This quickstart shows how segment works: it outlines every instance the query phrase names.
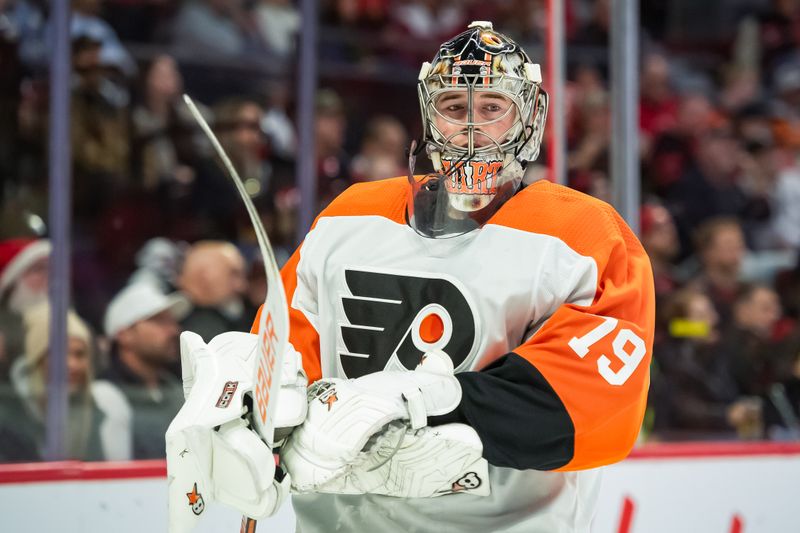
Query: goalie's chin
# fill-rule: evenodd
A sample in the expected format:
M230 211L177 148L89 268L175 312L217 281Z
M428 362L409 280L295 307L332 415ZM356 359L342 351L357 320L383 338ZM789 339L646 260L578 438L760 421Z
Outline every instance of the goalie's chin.
M481 210L488 206L494 197L494 194L455 194L451 193L448 197L448 200L452 208L458 211L469 213Z

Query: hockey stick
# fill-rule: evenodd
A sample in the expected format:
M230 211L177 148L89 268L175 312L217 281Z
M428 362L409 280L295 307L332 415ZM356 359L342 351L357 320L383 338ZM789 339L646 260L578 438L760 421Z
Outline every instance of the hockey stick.
M191 98L186 93L182 96L192 115L207 137L231 178L245 205L256 235L260 251L263 259L267 284L267 294L260 315L258 337L258 356L254 362L257 379L254 395L254 411L250 418L257 432L271 450L274 445L274 426L275 398L280 385L282 364L289 333L288 309L279 269L265 229L238 173L215 135ZM241 532L248 533L255 533L256 523L254 519L244 516L242 521Z

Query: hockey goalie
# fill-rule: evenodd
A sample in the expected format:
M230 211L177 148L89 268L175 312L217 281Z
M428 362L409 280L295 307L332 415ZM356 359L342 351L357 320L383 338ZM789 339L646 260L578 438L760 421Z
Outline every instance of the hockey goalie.
M244 362L254 352L264 320L258 317L252 334L228 333L207 345L185 332L183 350L187 402L167 437L173 458L184 447L203 451L187 475L170 466L170 475L203 479L205 499L228 503L254 519L274 513L289 493L302 533L357 532L429 532L588 533L599 488L601 467L625 458L635 443L645 409L654 324L654 299L651 267L639 242L612 206L544 180L527 183L522 176L540 152L548 103L539 68L518 45L485 22L476 22L441 46L431 62L422 64L417 87L424 131L419 146L411 145L408 176L354 185L325 208L281 273L288 308L289 332L283 360L273 434L261 435L249 420L259 411L258 379ZM176 493L185 516L194 515L199 500L188 506L191 486ZM415 175L415 157L424 152L433 171Z

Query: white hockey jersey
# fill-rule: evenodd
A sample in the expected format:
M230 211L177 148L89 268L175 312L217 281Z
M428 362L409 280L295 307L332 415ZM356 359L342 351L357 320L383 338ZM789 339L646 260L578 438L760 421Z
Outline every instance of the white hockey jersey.
M544 180L528 186L506 203L482 228L448 240L423 238L405 223L406 177L352 186L321 213L304 242L281 271L290 304L290 341L301 354L311 382L322 377L356 377L386 369L413 369L424 352L440 348L452 357L464 394L457 418L475 428L484 443L484 455L490 463L491 497L457 494L430 499L401 499L375 495L353 496L322 494L292 496L300 531L451 532L588 532L598 489L599 467L625 458L635 441L645 409L654 324L654 299L651 266L639 242L610 205Z

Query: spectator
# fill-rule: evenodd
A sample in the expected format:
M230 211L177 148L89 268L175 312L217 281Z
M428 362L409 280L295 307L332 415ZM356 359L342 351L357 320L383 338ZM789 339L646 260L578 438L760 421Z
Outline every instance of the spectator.
M76 73L76 81L72 90L71 133L75 174L75 216L82 220L92 220L114 194L120 192L128 184L130 148L128 115L125 102L118 102L109 91L109 86L101 59L101 42L88 37L80 37L73 41L72 55L73 67Z
M671 215L667 209L660 205L652 203L646 203L641 208L641 241L650 259L654 274L654 280L656 295L659 299L664 297L678 288L678 282L673 271L674 267L673 262L677 256L679 249L679 245L676 228Z
M732 315L732 306L738 296L741 286L740 278L742 263L746 250L744 235L739 221L734 218L722 217L710 220L701 226L696 232L696 252L701 264L701 272L691 281L694 285L707 293L723 323L727 323Z
M31 308L46 301L48 293L48 267L51 248L50 242L45 239L20 238L0 241L0 384L8 382L10 366L14 359L23 353L24 347L23 322L23 314Z
M294 52L297 33L300 27L300 16L291 0L260 0L254 8L254 13L261 36L270 51L280 58L287 58Z
M136 72L136 65L130 54L122 44L113 28L99 16L104 0L72 0L71 4L73 11L71 21L71 35L73 39L84 36L101 44L100 57L107 64L113 64L127 77L133 76Z
M66 456L71 459L84 460L129 460L131 456L131 415L129 407L120 391L112 384L94 379L93 342L88 325L72 311L67 312L67 346L66 361L68 396L68 416L66 426ZM46 430L45 417L48 398L47 394L50 306L45 302L30 309L24 314L25 356L16 361L12 369L12 384L24 409L6 414L11 419L5 419L0 425L7 428L12 427L29 442L35 443L30 456L16 458L30 460L43 456Z
M186 190L194 179L194 170L185 163L188 158L187 150L191 154L203 144L194 133L195 123L181 98L183 91L183 80L174 59L166 54L155 56L145 72L141 98L132 112L134 167L144 189L151 191L158 189L170 191L172 196L176 193L175 188ZM210 113L203 108L204 115Z
M408 164L405 152L408 147L408 136L402 123L394 117L383 115L372 118L367 125L366 132L362 140L361 151L353 160L351 173L355 181L371 181L384 178L388 176L396 176L406 174Z
M138 459L160 458L165 456L164 435L169 424L184 402L181 381L171 372L171 367L178 361L178 320L184 316L188 308L187 301L178 295L165 296L152 286L142 283L126 287L115 296L108 306L104 321L105 333L112 342L110 364L101 377L121 388L132 410L133 458Z
M755 141L749 145L749 157L744 160L748 162L749 193L752 197L751 205L755 205L756 198L764 202L762 216L755 227L754 240L759 249L774 249L800 250L800 168L796 165L783 166L781 159L782 152L769 141L763 143Z
M738 390L743 394L754 396L766 396L769 386L778 379L780 361L776 344L771 340L775 326L781 317L781 308L778 295L771 287L754 284L742 286L733 305L732 320L723 331L722 351L729 357L733 376L737 383Z
M282 159L293 160L296 153L297 136L294 125L289 117L290 97L290 89L286 84L278 83L271 83L267 88L267 98L266 109L261 120L261 128L269 141L271 152Z
M579 105L581 137L574 147L570 149L567 162L570 175L571 186L581 191L591 193L598 186L597 179L606 179L609 164L608 153L610 138L610 113L608 95L605 91L593 91L585 94L585 98Z
M675 118L678 112L679 101L672 85L670 65L668 60L664 55L656 54L650 54L644 59L640 84L641 90L639 109L640 109L640 128L647 137L651 139L675 128Z
M177 278L185 251L186 243L176 243L165 238L159 237L148 240L145 244L137 253L135 258L137 269L129 279L129 284L148 283L155 287L164 294L172 293L176 288Z
M800 440L800 331L795 331L790 337L780 344L781 361L776 381L770 384L767 394L768 401L765 402L765 426L767 437L774 440Z
M224 100L214 108L215 121L214 126L218 138L244 182L252 197L262 196L267 190L273 169L266 160L266 144L260 125L263 110L254 100L236 97ZM217 159L209 154L195 164L196 182L192 189L191 200L185 207L191 211L191 216L200 218L205 223L205 230L198 234L233 241L238 240L240 221L244 220L240 199L225 170Z
M189 314L181 321L182 329L196 332L207 342L220 333L227 331L250 331L250 316L244 314L245 268L245 261L236 247L229 243L221 241L203 241L193 245L187 254L178 281L178 286L188 298L193 307Z
M800 52L796 52L795 56L780 64L775 71L773 84L776 97L773 101L773 110L775 122L774 127L777 141L780 145L796 151L800 148Z
M246 13L241 0L195 0L186 2L177 15L173 30L173 43L179 56L195 57L199 56L212 59L222 59L242 56L251 51L257 50L260 37L254 20Z
M695 138L694 151L694 164L690 166L678 182L667 190L665 204L675 216L678 223L683 245L688 248L691 231L710 218L723 216L742 217L748 212L749 198L742 189L739 182L741 171L742 147L729 131L723 128L714 130Z
M265 159L266 148L264 135L261 129L261 120L264 111L258 103L251 99L239 98L233 98L222 102L214 108L214 114L216 118L215 126L221 143L242 178L251 196L256 196L267 190L270 174L270 168ZM228 190L231 190L230 183L221 180Z
M347 120L344 113L344 105L338 94L329 89L323 89L317 92L316 105L315 134L319 207L323 207L350 185L351 181L349 174L350 158L344 150L344 145L347 126Z
M708 296L695 289L684 289L674 294L663 313L668 335L654 345L653 351L657 366L657 372L651 388L651 402L655 415L653 433L657 438L666 440L728 437L757 438L761 435L761 405L758 400L740 396L725 353L719 349L718 316Z

